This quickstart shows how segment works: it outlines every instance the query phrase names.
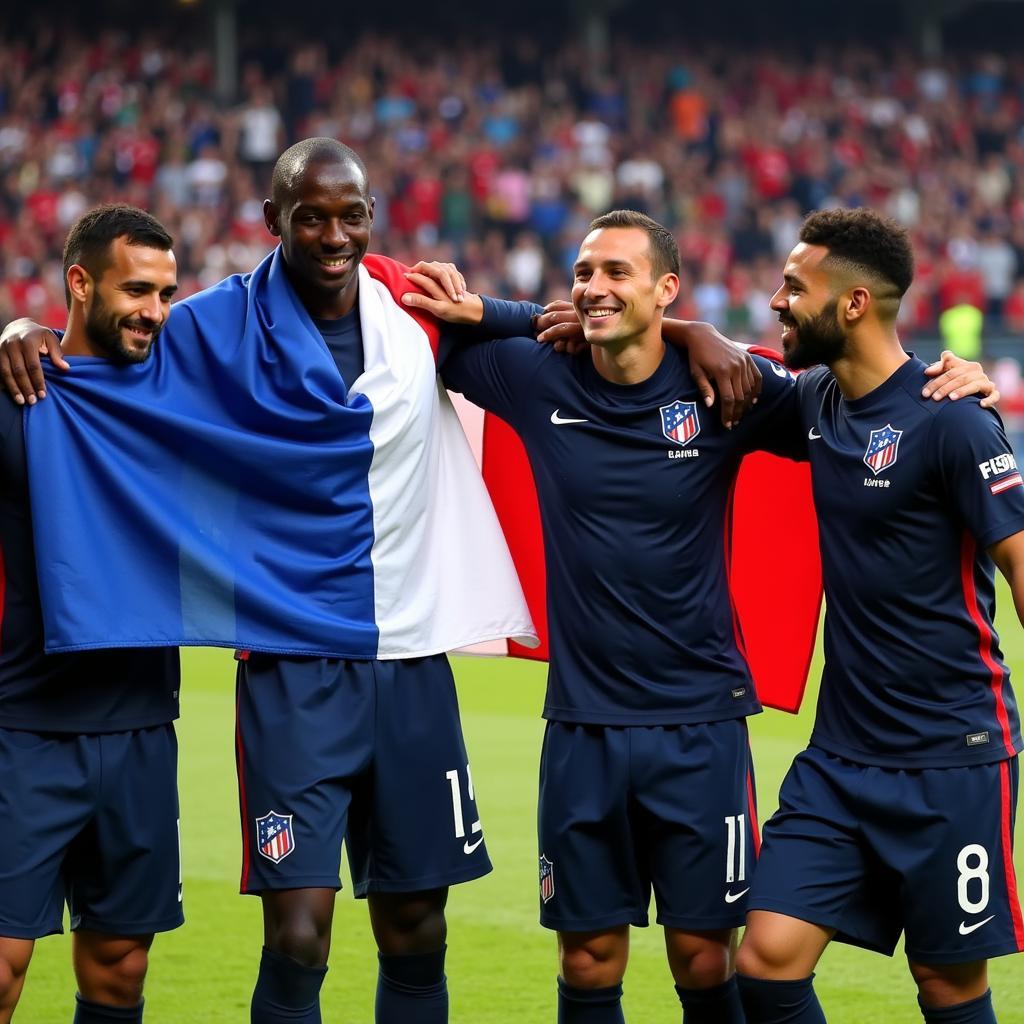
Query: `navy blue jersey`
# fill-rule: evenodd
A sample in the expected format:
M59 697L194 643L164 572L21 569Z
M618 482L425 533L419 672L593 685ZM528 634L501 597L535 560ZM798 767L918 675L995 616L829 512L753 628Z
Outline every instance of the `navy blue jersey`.
M36 573L25 458L22 409L9 400L0 399L0 552L2 556L2 590L0 596L0 728L69 733L105 733L146 728L171 722L178 716L179 665L177 649L123 649L48 656L43 653L43 632ZM89 529L118 529L118 524L78 523L74 509L63 509L66 544L89 544Z
M994 566L985 549L1024 529L1024 488L999 418L972 398L940 403L921 397L925 365L913 357L872 393L853 401L845 401L831 372L819 367L800 376L798 386L803 424L808 436L826 592L825 664L812 743L852 761L886 767L942 767L997 761L1021 750L1019 715L992 622L994 611Z
M350 391L355 381L364 371L364 355L362 335L358 306L349 313L337 319L314 319L314 324L324 340L337 366L347 389Z
M682 352L669 345L656 372L644 383L625 387L607 381L596 370L589 354L571 358L524 337L451 349L441 371L445 384L508 421L525 443L536 481L544 536L551 652L545 718L560 721L612 725L708 722L743 716L761 710L742 650L727 583L725 525L731 491L742 454L758 447L797 457L806 451L793 378L783 370L759 359L765 386L759 403L734 431L722 428L717 411L705 409Z

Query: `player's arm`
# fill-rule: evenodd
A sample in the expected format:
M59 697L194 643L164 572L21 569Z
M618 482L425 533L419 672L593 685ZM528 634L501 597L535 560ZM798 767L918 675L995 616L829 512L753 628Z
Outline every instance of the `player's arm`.
M553 353L550 348L536 345L532 332L533 317L541 308L531 303L490 298L465 291L461 301L455 302L433 275L411 272L406 277L421 291L402 294L402 304L425 311L451 327L442 335L438 361L442 380L447 388L461 393L477 405L500 416L515 427L527 404L524 400L531 392L531 385L544 360Z
M759 354L752 357L762 377L762 389L756 409L742 421L736 433L736 441L744 452L764 451L795 461L807 461L809 457L807 428L802 423L799 374L795 375L780 363Z
M923 397L931 397L938 402L946 397L954 401L962 397L975 394L982 395L981 407L986 408L994 407L1001 396L993 381L988 377L980 363L965 360L944 349L939 360L926 367L926 375L933 378L922 390Z
M509 337L533 336L536 318L543 308L531 302L490 298L470 292L463 282L459 298L455 298L438 272L439 264L420 264L410 269L405 277L421 291L403 294L402 301L405 305L424 310L445 323L461 327L479 328L474 332L449 332L448 338L458 341L473 341Z
M69 370L70 366L63 357L58 339L54 333L29 318L24 318L10 322L0 336L0 381L10 397L18 404L34 404L38 398L46 398L45 380L41 362L41 354L45 353L56 367L63 371Z
M1020 531L990 546L988 551L996 565L1009 584L1020 623L1024 624L1024 531Z
M662 336L669 342L687 350L691 372L707 407L714 405L716 390L721 400L720 418L725 426L732 428L757 400L761 391L761 374L746 350L727 339L709 323L664 318ZM548 304L536 319L537 341L552 343L557 351L579 352L587 345L574 308L570 302L559 300Z

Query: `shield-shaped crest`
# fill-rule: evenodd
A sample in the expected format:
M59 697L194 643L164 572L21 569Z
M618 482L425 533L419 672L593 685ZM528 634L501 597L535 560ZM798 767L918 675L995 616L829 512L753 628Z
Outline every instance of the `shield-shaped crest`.
M292 827L292 815L282 815L272 810L267 815L255 819L257 836L257 846L260 854L276 864L293 851L295 845Z
M664 436L682 446L686 445L699 434L701 428L698 416L698 407L696 402L685 402L677 400L669 405L660 408L662 427Z
M899 442L903 431L894 429L891 424L887 423L885 427L871 431L867 448L863 458L864 462L872 471L876 475L892 466L897 460Z
M539 869L540 893L542 900L545 904L553 898L554 894L553 863L545 857L542 853L539 859Z

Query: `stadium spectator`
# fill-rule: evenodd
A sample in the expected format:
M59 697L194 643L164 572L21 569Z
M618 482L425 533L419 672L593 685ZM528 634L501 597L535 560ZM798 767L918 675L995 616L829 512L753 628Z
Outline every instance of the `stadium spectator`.
M885 210L912 230L920 264L934 269L900 326L907 333L935 335L939 316L965 287L992 332L1015 330L1018 321L1002 315L1014 279L1024 271L1024 135L1020 128L1020 63L976 52L929 61L904 50L890 60L852 44L813 57L794 68L773 48L727 56L719 46L619 45L615 80L590 67L574 42L551 49L542 65L535 43L516 37L501 45L446 41L444 54L371 34L337 52L322 40L297 38L274 61L255 48L246 54L238 103L218 100L211 52L165 30L137 36L111 31L92 39L69 32L56 39L46 26L0 44L0 278L39 282L60 262L60 234L89 204L118 195L157 211L180 240L182 293L186 294L225 271L224 249L236 238L239 195L265 192L270 162L282 142L304 130L357 143L375 168L378 205L375 238L383 250L408 259L439 240L503 292L521 291L519 256L508 258L525 232L543 256L544 272L528 275L536 301L564 294L574 245L590 218L618 204L639 208L670 227L681 244L683 280L701 281L708 252L690 239L724 241L720 282L758 281L761 256L788 254L804 212L832 205L868 205ZM490 226L501 230L501 243L470 253L475 235ZM735 318L736 303L711 305L719 327ZM243 231L248 249L271 248L269 235ZM36 238L11 246L6 239L30 226ZM753 338L774 343L770 323Z

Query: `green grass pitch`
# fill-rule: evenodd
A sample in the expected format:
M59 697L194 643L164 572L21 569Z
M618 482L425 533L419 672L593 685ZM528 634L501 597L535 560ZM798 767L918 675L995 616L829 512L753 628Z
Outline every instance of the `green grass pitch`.
M502 660L462 658L455 661L465 728L485 833L495 870L489 877L454 889L450 898L448 970L453 1024L547 1024L554 1021L556 963L553 936L537 925L537 887L534 824L544 666ZM148 982L146 1020L152 1024L231 1024L248 1021L248 1002L262 942L258 899L237 895L239 840L233 755L233 664L227 651L185 651L180 771L186 927L155 940ZM917 1024L920 1020L905 963L837 945L825 953L816 985L831 1024ZM337 903L331 964L323 995L324 1020L333 1024L372 1023L375 957L364 904L352 900L347 885ZM665 963L659 928L634 929L631 962L625 985L625 1016L634 1024L678 1024L681 1016ZM72 1017L74 988L67 935L39 942L16 1019L17 1024L66 1024ZM783 772L810 732L814 692L797 718L770 711L754 720L753 736L762 820L771 813ZM990 966L1000 1024L1024 1024L1024 957L1003 957ZM1024 677L1024 640L1004 587L1000 631L1020 691ZM1024 829L1018 827L1017 876L1024 880Z

